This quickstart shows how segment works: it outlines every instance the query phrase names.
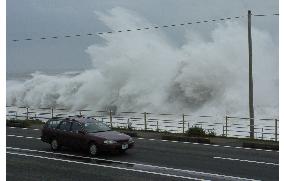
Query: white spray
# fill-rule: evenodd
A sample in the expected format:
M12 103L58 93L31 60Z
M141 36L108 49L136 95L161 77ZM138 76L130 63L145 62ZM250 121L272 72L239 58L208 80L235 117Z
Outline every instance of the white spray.
M219 25L211 31L211 41L202 39L197 32L187 31L184 37L186 42L179 48L168 40L162 30L156 31L127 32L100 36L105 40L105 44L96 44L88 47L86 51L90 56L93 67L78 74L71 76L67 74L53 75L47 75L37 72L33 74L31 79L21 82L7 82L7 103L19 106L26 105L39 107L55 105L61 107L67 107L71 109L86 108L96 110L110 107L115 108L119 111L142 111L159 112L208 114L221 115L227 114L236 115L248 115L248 55L246 27L236 22L229 22ZM255 108L256 115L278 117L278 48L267 33L254 28L253 33L254 88ZM117 30L122 27L137 28L151 23L128 10L121 8L114 8L107 14L97 13L101 21L111 29Z

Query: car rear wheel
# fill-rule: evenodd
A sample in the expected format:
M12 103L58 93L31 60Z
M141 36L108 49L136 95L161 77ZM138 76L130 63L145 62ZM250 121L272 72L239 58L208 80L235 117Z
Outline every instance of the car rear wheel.
M60 146L57 140L55 139L53 139L50 144L51 145L51 149L54 151L61 149L60 148Z
M95 143L90 143L89 148L89 154L92 156L96 156L98 153L98 149Z

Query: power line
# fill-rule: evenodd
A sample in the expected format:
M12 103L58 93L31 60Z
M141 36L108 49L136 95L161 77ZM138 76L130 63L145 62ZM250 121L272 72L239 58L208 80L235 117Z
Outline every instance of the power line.
M166 25L149 27L138 28L121 30L111 31L101 32L82 34L69 35L53 36L48 36L37 38L29 38L19 39L15 39L11 40L14 42L25 41L39 40L56 39L76 37L89 36L94 36L106 34L110 34L126 32L138 31L142 31L154 29L168 28L173 27L179 27L188 25L209 23L212 22L222 21L238 19L246 17L247 16L236 16L232 17L228 17L216 19L204 20L200 21L200 20L190 22L175 24ZM279 14L275 13L273 14L268 14L270 15L264 14L253 14L253 16L261 17L266 16L279 16Z

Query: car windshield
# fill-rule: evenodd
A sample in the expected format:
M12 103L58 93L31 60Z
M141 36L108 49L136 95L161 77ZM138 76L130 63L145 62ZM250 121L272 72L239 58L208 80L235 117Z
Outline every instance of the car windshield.
M105 124L101 122L88 122L84 124L85 129L88 133L101 132L110 131L111 129Z

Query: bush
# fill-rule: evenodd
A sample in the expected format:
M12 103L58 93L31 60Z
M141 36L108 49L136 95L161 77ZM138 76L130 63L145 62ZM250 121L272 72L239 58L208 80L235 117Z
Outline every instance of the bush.
M210 130L205 134L209 137L215 137L216 135L216 133L212 130Z
M206 135L206 134L205 130L199 127L195 127L197 126L193 127L192 127L187 130L186 133L188 136L194 136L205 137Z

